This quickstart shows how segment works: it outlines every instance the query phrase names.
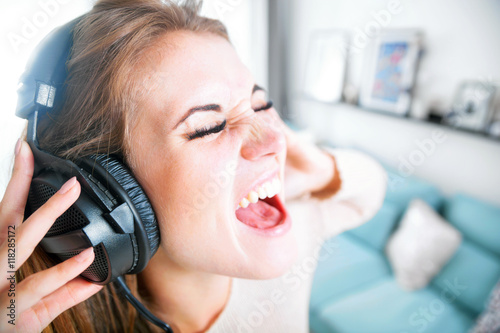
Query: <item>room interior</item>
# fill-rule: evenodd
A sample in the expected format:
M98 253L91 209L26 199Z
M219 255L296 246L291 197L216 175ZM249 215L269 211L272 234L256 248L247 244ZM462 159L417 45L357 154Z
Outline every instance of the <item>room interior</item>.
M315 275L310 310L310 332L490 332L499 315L492 300L499 293L500 263L500 173L500 143L496 130L499 118L500 43L496 32L500 31L500 4L494 1L462 2L448 1L318 1L269 2L270 56L280 56L279 60L269 59L270 91L276 93L288 119L308 139L329 147L358 149L370 155L385 165L389 177L387 193L382 209L367 224L336 237L339 249L318 265ZM480 109L473 107L481 100L488 105L482 124L472 125L474 115ZM280 24L272 23L272 17L280 19L273 5L288 15ZM287 38L274 53L273 34ZM286 71L273 68L273 63L286 62Z
M316 271L310 307L310 327L312 333L407 332L488 332L500 322L500 37L500 2L493 0L466 1L352 0L205 0L203 14L222 20L228 27L232 43L259 83L267 88L281 115L302 138L326 147L357 149L377 159L386 169L388 176L387 194L381 210L367 224L336 237L336 250L326 255ZM5 96L0 131L3 143L0 148L1 192L5 188L12 159L12 148L23 127L22 122L14 117L16 81L32 48L51 29L89 9L93 1L82 1L77 5L67 5L67 1L60 1L52 19L23 43L14 46L9 38L4 40L3 62L12 64L1 83ZM31 0L18 5L2 4L2 24L6 33L22 35L25 22L46 9L37 1Z

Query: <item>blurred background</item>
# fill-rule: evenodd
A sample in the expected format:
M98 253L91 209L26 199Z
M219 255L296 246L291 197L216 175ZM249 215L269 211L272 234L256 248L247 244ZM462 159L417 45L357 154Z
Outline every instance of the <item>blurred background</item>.
M484 1L325 1L290 1L287 101L291 117L302 126L312 129L319 139L335 145L356 147L371 153L398 171L403 178L411 174L430 181L446 193L465 192L500 205L500 159L498 86L500 78L500 19L500 1ZM406 55L394 65L398 92L390 91L391 79L383 76L391 71L384 71L383 56L376 51L388 50L398 43L406 48ZM328 42L328 32L332 41L322 53L336 56L329 58L345 60L345 67L328 67L328 61L316 67L313 62L319 59L310 48L318 45L318 38ZM335 78L318 83L309 81L310 74L319 68ZM323 85L344 93L340 99L334 94L321 96ZM342 44L334 38L334 34L346 34L348 54ZM438 143L431 137L436 130L444 135L443 142ZM377 83L383 86L386 96L374 90ZM424 141L429 145L426 151Z
M446 193L465 192L500 205L500 131L498 97L500 46L500 2L493 0L467 1L439 0L410 1L406 0L383 1L269 0L209 0L204 2L203 14L222 20L228 27L232 41L245 64L251 69L260 84L267 87L281 114L298 129L306 130L307 136L325 144L362 149L398 170L401 176L414 175L433 182ZM0 194L5 186L14 145L24 122L14 116L17 81L34 46L53 28L90 9L94 1L78 0L25 0L16 2L4 2L0 4L2 59L1 95L3 103L0 127ZM403 43L403 55L393 68L395 76L377 67L382 64L381 47L388 51L398 43ZM436 143L432 136L437 130L443 142ZM377 75L390 75L375 82ZM376 82L379 86L378 98L374 89Z
M232 42L244 63L250 68L259 84L267 88L282 117L306 139L325 146L358 149L382 162L388 173L388 191L382 208L368 224L337 237L337 250L317 269L311 300L311 332L466 332L478 323L473 332L500 332L500 287L494 288L500 274L500 0L205 0L203 14L223 21L228 28ZM94 1L80 0L24 0L0 3L1 48L0 115L0 194L2 198L11 171L14 146L26 123L15 117L17 81L33 48L52 29L89 10Z
M3 103L0 114L0 198L2 198L10 176L13 159L13 152L16 141L24 129L25 121L16 117L15 112L17 97L16 92L19 78L22 73L31 53L38 43L53 29L90 10L95 2L94 0L23 0L14 2L4 1L0 3L0 25L1 37L0 42L1 48L0 59L2 79L0 83L0 97ZM204 2L202 11L204 15L223 20L230 32L232 41L244 63L252 70L258 82L265 86L268 80L267 66L268 62L267 45L268 36L267 13L268 2L264 0L234 0L228 1L210 0Z

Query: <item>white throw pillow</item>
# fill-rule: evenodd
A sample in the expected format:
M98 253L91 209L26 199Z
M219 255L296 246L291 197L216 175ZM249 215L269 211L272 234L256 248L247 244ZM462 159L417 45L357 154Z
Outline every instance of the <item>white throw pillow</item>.
M397 283L405 290L416 290L425 287L439 272L456 251L461 243L462 237L459 231L457 230L427 204L419 199L415 199L410 204L398 228L389 239L386 248L386 253L394 272Z

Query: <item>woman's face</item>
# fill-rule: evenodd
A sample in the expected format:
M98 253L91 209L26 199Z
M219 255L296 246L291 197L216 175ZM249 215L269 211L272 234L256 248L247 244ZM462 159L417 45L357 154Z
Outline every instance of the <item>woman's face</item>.
M261 110L268 102L265 92L257 86L247 68L242 64L230 43L223 38L213 34L179 31L166 34L155 48L148 51L141 64L142 77L141 84L148 88L139 105L138 116L130 130L129 160L131 168L151 200L159 221L162 242L154 261L167 262L180 268L246 278L272 278L284 274L296 257L296 245L288 215L282 206L283 194L282 188L286 143L279 116L273 108ZM256 195L264 199L248 205L242 198L256 200Z

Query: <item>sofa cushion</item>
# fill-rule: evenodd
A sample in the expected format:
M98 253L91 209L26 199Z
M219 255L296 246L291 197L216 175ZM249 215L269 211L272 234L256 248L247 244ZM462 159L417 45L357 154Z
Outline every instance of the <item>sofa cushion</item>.
M441 269L453 255L460 245L462 238L460 232L445 220L421 199L415 199L410 204L398 228L391 236L387 244L386 253L398 283L404 290L415 290L425 287L438 274Z
M387 170L388 180L385 199L399 206L403 209L407 207L411 200L418 198L422 199L434 209L438 212L442 205L444 198L436 186L428 182L413 176L405 177L399 174L399 172L391 167L385 166L386 172Z
M388 238L398 221L403 211L400 206L385 200L380 209L372 219L360 226L345 233L354 236L362 240L374 248L380 251L383 251Z
M336 237L337 247L333 254L327 256L325 251L321 250L319 257L319 264L316 270L312 286L310 306L311 310L317 309L324 301L328 301L336 299L376 280L390 275L390 270L387 261L381 253L372 249L350 236L343 234ZM323 256L326 260L320 260Z
M500 277L500 262L499 258L468 241L464 240L455 254L431 283L442 290L443 295L459 303L477 315L484 310L489 295L496 283Z
M341 299L325 304L322 309L311 317L311 328L314 333L360 333L391 333L414 332L439 333L445 332L464 333L474 324L471 316L443 298L430 287L413 292L403 291L392 277L379 280L370 288L357 291Z
M446 219L460 230L466 238L467 238L499 256L500 256L500 207L495 206L462 194L458 194L451 198L444 206L443 214Z

